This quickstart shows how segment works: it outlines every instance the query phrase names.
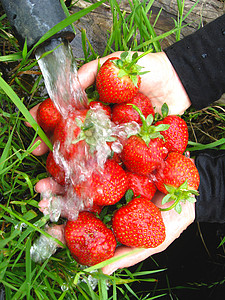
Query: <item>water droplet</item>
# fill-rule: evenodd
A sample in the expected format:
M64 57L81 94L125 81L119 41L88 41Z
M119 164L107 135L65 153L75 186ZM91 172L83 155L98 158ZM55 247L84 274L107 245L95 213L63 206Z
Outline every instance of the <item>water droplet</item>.
M203 59L207 57L208 55L205 53L200 56L203 58Z
M225 35L225 29L223 27L221 30L223 35Z
M68 284L64 283L61 285L61 289L63 292L68 290L69 289Z

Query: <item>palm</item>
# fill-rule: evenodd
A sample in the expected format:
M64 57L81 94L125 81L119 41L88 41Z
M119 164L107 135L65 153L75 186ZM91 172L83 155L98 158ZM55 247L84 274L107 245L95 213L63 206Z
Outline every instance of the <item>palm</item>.
M165 53L159 52L160 53L148 54L140 59L138 63L139 65L143 66L143 71L149 71L144 75L142 75L142 81L140 91L151 99L153 105L156 111L160 113L162 104L166 102L169 107L169 114L182 114L190 105L190 101L177 75ZM179 215L174 210L162 212L163 219L166 227L166 240L159 246L155 248L143 249L138 250L135 254L130 252L135 249L123 246L118 247L115 253L115 256L119 256L126 253L131 254L103 268L103 273L110 274L117 269L131 266L141 261L154 254L165 250L193 221L195 216L195 209L194 204L187 202L183 207L182 213ZM78 70L78 74L81 85L84 90L91 85L94 84L97 73L98 65L98 60L96 60L84 65ZM57 194L62 194L65 190L49 178L47 178L38 182L36 186L36 191L40 193L47 190ZM42 142L39 148L35 149L34 155L41 155L48 151L47 146ZM163 194L157 192L152 201L160 208ZM111 56L119 56L121 52L117 52L100 59L101 64ZM37 107L35 107L30 111L36 120ZM41 203L45 206L45 201Z

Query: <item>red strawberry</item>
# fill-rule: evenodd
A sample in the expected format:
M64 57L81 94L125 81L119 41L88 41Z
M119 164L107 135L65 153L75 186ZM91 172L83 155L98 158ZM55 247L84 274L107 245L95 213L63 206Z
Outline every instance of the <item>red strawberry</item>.
M148 198L150 200L151 200L157 190L155 185L151 179L146 176L142 175L138 175L138 174L127 171L128 181L128 189L130 189L133 191L134 195L134 197L140 196Z
M92 204L94 205L90 205L90 204L85 206L83 210L83 211L87 211L98 214L98 216L101 212L103 208L103 206L98 205L94 203Z
M165 226L159 208L146 198L144 197L132 199L129 203L118 209L114 214L112 221L113 230L118 241L123 244L130 247L135 247L152 248L156 247L162 243L165 239Z
M82 140L76 143L74 143L77 139L81 131L81 129L77 122L79 121L79 122L83 123L85 119L88 110L82 110L74 112L73 113L69 115L67 119L65 119L61 118L54 131L54 143L58 142L60 145L60 151L63 156L67 159L71 159L77 155L81 156L85 155L85 146L84 148L85 143L84 140Z
M170 152L162 165L162 167L157 170L155 174L157 188L162 192L166 194L168 193L164 185L172 186L176 188L183 184L187 179L189 189L193 189L197 190L199 185L200 180L198 171L195 165L191 159L179 153L175 152Z
M166 158L168 151L165 147L164 141L160 138L155 138L150 140L147 144L141 137L137 136L130 136L124 146L121 154L121 158L124 164L129 171L142 175L148 175L152 173L155 169L159 168L163 160Z
M126 173L119 164L117 164L114 160L108 159L104 166L104 170L99 170L95 169L92 174L91 178L79 184L75 185L75 192L80 196L85 198L89 198L93 199L93 204L96 204L102 206L108 205L112 205L118 202L124 195L127 189L128 181Z
M55 180L58 183L62 185L65 185L65 173L63 169L63 168L60 167L56 162L53 155L53 154L52 150L51 153L50 151L46 160L46 168L47 170Z
M167 148L165 147L165 143L162 136L160 132L168 128L170 126L162 124L157 126L152 125L153 121L153 116L150 114L146 119L138 107L132 105L134 109L138 112L141 118L142 122L142 126L141 126L138 134L130 136L125 142L121 154L121 158L124 164L129 171L136 173L140 175L145 175L147 176L152 173L155 169L159 168L161 164L166 157L168 152Z
M185 202L187 200L192 202L196 201L195 200L192 195L198 195L197 190L199 186L200 179L198 171L195 165L191 159L177 152L170 152L164 162L154 175L155 177L155 183L158 189L164 193L168 195L164 197L163 203L174 201L172 208L175 207L176 211L180 213L181 211L180 201Z
M155 123L155 126L162 124L167 124L171 126L166 130L161 132L162 136L164 136L165 140L166 141L165 146L169 151L169 152L173 151L172 152L176 151L182 153L184 152L187 146L188 140L188 128L186 123L181 117L174 115L171 115L167 116L162 120Z
M46 98L39 106L37 112L37 121L38 123L47 134L51 134L59 121L61 117L60 113L59 112L50 98Z
M138 124L142 124L142 121L139 114L138 113L132 106L128 105L127 106L128 102L125 103L115 104L112 109L112 121L116 124L121 124L128 123L134 121L138 123ZM142 93L138 92L137 95L132 98L129 102L129 104L133 104L137 106L142 112L145 117L146 117L151 114L152 114L154 118L155 113L150 99Z
M80 212L77 221L67 221L65 228L65 237L66 243L72 255L77 262L83 265L91 266L101 262L112 257L114 253L116 246L116 240L112 231L99 219L93 214L89 212Z
M126 102L133 98L137 93L140 87L141 79L139 75L141 67L134 63L138 56L138 54L134 52L133 57L130 52L124 52L121 54L121 58L115 57L109 58L101 67L97 75L96 82L96 87L99 94L99 100L106 103L119 103Z
M89 105L89 108L93 108L97 107L96 108L100 107L101 108L105 111L106 115L108 115L110 118L111 120L111 107L108 105L101 103L103 102L95 101L91 101Z

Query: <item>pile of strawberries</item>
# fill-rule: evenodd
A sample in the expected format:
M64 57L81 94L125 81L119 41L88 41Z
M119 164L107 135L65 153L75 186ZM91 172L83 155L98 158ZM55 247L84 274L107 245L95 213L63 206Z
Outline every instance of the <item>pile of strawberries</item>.
M69 112L66 119L62 117L50 99L46 99L38 108L38 123L52 139L54 147L54 151L49 153L46 163L47 170L56 181L65 187L65 195L79 204L79 213L76 218L67 220L65 228L65 239L68 247L76 261L81 264L90 266L112 257L118 243L131 247L156 247L165 241L165 228L160 209L151 200L158 189L165 194L164 203L172 201L172 206L181 214L181 206L180 202L193 201L199 185L199 174L192 160L184 155L188 140L188 130L185 121L179 116L163 114L160 118L155 112L150 99L139 92L141 82L140 67L135 63L138 55L124 52L120 58L116 57L107 60L99 69L96 81L96 88L100 99L90 102L89 107L82 110ZM111 221L105 225L100 217L102 209L106 206L110 206L114 209ZM132 195L126 204L127 195Z

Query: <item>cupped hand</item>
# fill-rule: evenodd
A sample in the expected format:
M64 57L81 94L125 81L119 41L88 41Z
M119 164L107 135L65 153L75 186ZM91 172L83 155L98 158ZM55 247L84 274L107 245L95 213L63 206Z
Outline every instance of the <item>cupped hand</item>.
M143 56L137 63L143 67L142 71L149 71L142 76L140 91L141 92L150 98L157 112L161 112L161 106L166 102L168 105L170 114L182 114L191 104L187 94L169 60L164 52L157 53L153 53ZM181 214L176 213L174 210L162 212L162 214L166 229L166 238L164 242L156 248L140 249L138 252L132 253L134 249L129 247L121 246L116 249L115 257L120 255L127 254L126 256L111 264L110 264L103 268L103 272L106 274L112 274L115 270L126 267L132 266L142 261L148 257L164 250L194 221L195 215L195 209L194 204L188 202L183 205L183 209ZM80 83L83 89L85 89L94 83L96 78L99 60L94 60L82 66L78 71L78 75ZM57 194L63 193L63 188L57 184L49 177L38 182L36 186L36 191L40 193L47 190ZM42 155L50 149L42 142L33 152L34 155ZM152 201L158 206L160 207L163 194L157 192ZM115 52L103 58L100 58L100 65L111 56L119 56L121 52ZM38 105L30 111L35 120L36 118ZM45 205L45 201L41 204Z
M151 99L153 106L157 112L161 113L161 106L165 103L167 103L169 110L169 114L183 114L184 112L191 104L190 100L185 90L172 65L164 52L159 52L157 53L152 53L144 55L138 62L139 65L143 67L141 71L148 72L141 76L142 79L140 88L140 92L144 94ZM122 52L116 52L99 59L97 59L83 65L78 71L78 76L81 86L84 90L95 83L95 79L96 79L99 61L101 65L109 58L115 56L119 57ZM41 155L48 151L48 147L42 142L33 152L34 155ZM31 111L32 116L36 119L37 110L38 106L35 106ZM144 54L138 51L139 55Z
M114 256L118 258L118 260L106 266L102 269L103 273L110 275L111 274L118 269L130 267L142 261L155 254L163 251L176 240L189 225L194 221L195 217L195 204L191 203L187 201L185 204L181 203L182 207L182 211L179 215L174 209L167 211L162 211L162 215L166 230L166 236L165 240L162 244L155 248L141 249L124 246L119 246L116 250ZM40 193L45 192L50 189L52 193L59 194L63 192L63 188L58 184L51 179L49 177L38 182L36 186L36 191ZM161 207L165 207L171 205L168 203L162 206L162 199L165 195L158 191L157 191L152 200L156 206ZM41 208L42 212L48 204L48 199L42 199L40 203ZM64 211L65 218L68 212ZM119 259L120 256L124 256L123 257Z
M166 230L166 237L163 243L155 248L139 249L139 251L132 251L138 248L132 248L124 246L120 246L116 249L114 257L124 256L117 261L106 266L102 269L104 273L109 275L118 269L130 267L142 261L155 254L163 251L178 238L187 227L194 221L195 217L195 204L188 202L182 204L182 211L179 215L174 209L167 211L162 211L162 215ZM163 206L161 205L162 199L165 195L157 191L155 195L152 200L156 206L161 207L165 207L169 206L168 203Z
M140 92L144 94L151 99L153 106L157 112L161 113L161 106L165 103L167 103L169 110L169 114L183 114L184 112L191 104L190 100L180 80L168 58L164 52L160 52L154 53L147 54L138 60L138 65L142 66L141 72L148 72L141 76L141 81ZM120 57L121 52L115 52L111 54L98 60L94 60L84 65L78 70L78 74L81 85L84 89L93 84L94 84L97 74L98 64L99 60L101 65L110 57ZM138 52L140 56L144 52L139 52Z

